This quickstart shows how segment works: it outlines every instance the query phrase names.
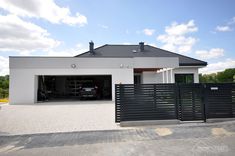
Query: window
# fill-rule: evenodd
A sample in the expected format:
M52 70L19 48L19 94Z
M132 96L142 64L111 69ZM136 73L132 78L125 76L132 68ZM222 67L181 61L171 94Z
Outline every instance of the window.
M141 75L134 75L134 84L141 84Z
M175 83L194 83L194 74L175 74Z

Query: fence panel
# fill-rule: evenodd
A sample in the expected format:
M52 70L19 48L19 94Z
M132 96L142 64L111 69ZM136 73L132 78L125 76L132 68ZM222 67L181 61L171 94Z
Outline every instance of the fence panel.
M235 117L235 84L225 83L221 84L206 84L205 92L206 100L207 118L230 118Z
M128 84L122 85L116 85L116 122L121 121L147 120L171 119L175 119L177 114L175 106L176 97L175 96L175 85L173 84L169 84L165 85L161 84Z
M203 85L201 84L181 84L178 86L179 90L179 94L178 113L179 119L183 121L203 120L205 120L204 112L203 95Z
M178 119L183 121L198 120L202 120L206 121L207 118L231 118L235 117L235 83L225 84L219 84L212 83L208 84L137 84L139 85L131 84L120 84L115 86L116 99L115 100L115 122L127 121L148 120Z
M121 97L120 92L120 85L115 85L115 122L120 122L121 121L120 118L121 114L120 116L121 113L121 109L120 111L121 106L120 97Z

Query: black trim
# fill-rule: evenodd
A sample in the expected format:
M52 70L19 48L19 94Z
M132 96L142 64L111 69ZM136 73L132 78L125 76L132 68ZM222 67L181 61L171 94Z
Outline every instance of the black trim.
M209 64L206 62L204 63L196 63L198 64L192 63L179 63L179 66L207 66Z

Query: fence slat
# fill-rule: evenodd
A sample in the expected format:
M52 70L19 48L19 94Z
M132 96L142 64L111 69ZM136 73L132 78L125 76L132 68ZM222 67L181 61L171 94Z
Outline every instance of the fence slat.
M202 120L206 121L207 118L230 118L235 117L235 83L223 84L215 84L210 83L208 84L137 84L115 84L115 122L127 121L148 120L178 119L183 121L196 120Z

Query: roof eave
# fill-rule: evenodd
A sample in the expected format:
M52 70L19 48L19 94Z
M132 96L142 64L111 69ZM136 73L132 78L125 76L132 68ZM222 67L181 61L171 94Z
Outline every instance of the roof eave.
M207 66L208 65L206 61L205 63L179 63L179 66Z

